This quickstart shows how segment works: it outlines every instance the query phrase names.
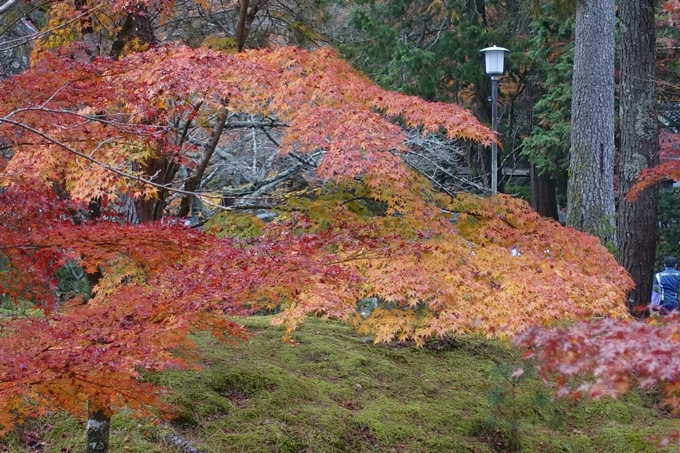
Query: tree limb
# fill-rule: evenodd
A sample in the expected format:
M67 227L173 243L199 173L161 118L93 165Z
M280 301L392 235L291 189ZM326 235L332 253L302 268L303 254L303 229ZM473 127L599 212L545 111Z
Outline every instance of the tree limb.
M47 141L71 153L112 172L118 176L143 183L155 188L169 191L185 195L200 196L200 193L193 191L179 189L171 187L166 184L159 184L149 179L120 170L110 165L100 161L89 155L83 153L72 148L66 144L32 127L17 121L6 118L0 118L0 124L5 123L11 124L33 133L41 137ZM230 210L230 209L205 200L204 201L214 207L225 210Z
M248 128L260 128L266 130L265 128L282 127L289 127L289 124L280 122L273 120L268 121L238 121L230 122L226 123L224 127L227 129Z
M11 8L19 2L19 0L8 0L2 5L0 5L0 15L7 13Z
M206 453L205 451L197 448L192 445L190 441L174 433L169 433L166 438L166 441L170 444L180 449L184 453Z
M240 0L240 8L238 22L236 29L236 34L237 48L238 52L242 52L244 47L246 36L246 28L247 12L249 4L249 0Z
M200 183L204 175L209 162L216 148L225 126L228 116L228 112L223 106L219 111L216 118L214 128L210 140L205 146L203 152L203 157L196 170L188 179L185 184L185 189L193 193ZM194 196L182 198L178 214L179 217L186 217L189 213L191 206L190 200Z

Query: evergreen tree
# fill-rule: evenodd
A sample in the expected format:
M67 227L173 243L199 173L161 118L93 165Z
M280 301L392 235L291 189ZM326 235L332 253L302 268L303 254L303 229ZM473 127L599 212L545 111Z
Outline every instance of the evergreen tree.
M571 140L568 189L567 225L598 236L606 244L615 246L614 163L614 104L615 0L585 0L576 2L574 66L572 84Z
M617 259L632 276L636 286L629 296L629 305L633 313L642 311L634 308L649 305L654 267L654 253L656 241L658 189L656 185L646 188L634 201L626 199L627 193L644 169L657 166L659 162L659 136L657 124L656 101L655 63L656 57L655 0L622 0L620 6L621 60L620 129L621 138L620 161L618 174Z

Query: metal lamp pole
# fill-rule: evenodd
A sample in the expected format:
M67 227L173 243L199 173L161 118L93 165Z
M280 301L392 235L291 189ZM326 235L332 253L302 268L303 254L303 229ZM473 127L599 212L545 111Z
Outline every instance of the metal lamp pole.
M491 189L492 195L497 195L498 180L498 169L497 146L496 140L491 144ZM497 122L497 93L499 76L491 75L492 89L492 132L496 135L498 126Z
M485 65L486 73L490 76L492 84L492 131L495 135L497 132L497 98L498 82L500 77L504 71L503 67L504 63L504 54L510 50L493 46L481 50L485 56ZM498 178L498 168L497 143L493 142L491 150L491 191L492 195L497 194Z

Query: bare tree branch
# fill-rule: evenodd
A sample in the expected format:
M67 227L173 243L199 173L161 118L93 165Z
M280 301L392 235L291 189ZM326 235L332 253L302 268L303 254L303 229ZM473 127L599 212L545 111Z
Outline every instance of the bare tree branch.
M8 0L2 5L0 5L0 15L7 13L11 8L19 2L19 0Z
M225 126L228 116L226 109L223 106L219 111L215 120L215 124L210 141L204 147L202 159L195 171L185 183L185 189L189 191L194 192L199 185L204 175L209 162L216 148ZM179 217L186 217L191 209L190 202L193 197L185 197L181 202L178 214Z
M464 149L454 141L438 134L431 134L423 135L419 130L405 130L407 138L406 144L411 150L405 153L394 153L402 158L409 167L425 176L437 187L449 195L462 190L483 193L487 192L481 180L461 171L464 167Z
M196 196L200 196L202 193L174 188L167 184L160 184L146 178L126 172L96 159L89 155L83 153L54 138L43 132L20 122L6 118L0 118L0 124L4 123L11 124L15 126L31 132L39 136L45 140L71 153L114 173L124 178L140 182L145 184L162 190L166 190L185 195ZM208 204L214 207L225 210L230 210L229 208L204 200Z

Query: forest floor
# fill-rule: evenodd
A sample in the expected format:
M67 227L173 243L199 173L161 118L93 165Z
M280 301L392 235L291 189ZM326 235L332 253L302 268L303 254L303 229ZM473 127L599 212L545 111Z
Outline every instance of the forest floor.
M408 344L373 344L372 339L358 336L346 325L311 318L294 336L295 346L281 341L283 330L270 326L271 317L252 317L243 321L254 334L252 340L235 344L220 343L207 336L199 337L202 371L174 371L150 375L146 378L172 390L167 399L177 408L176 418L161 421L132 419L122 413L112 417L111 452L181 452L168 443L168 433L178 434L205 452L250 452L311 453L351 452L448 453L541 452L614 453L676 451L659 447L659 440L680 429L679 422L665 411L658 392L631 392L620 400L583 401L553 400L549 391L531 371L531 365L521 361L519 352L503 345L475 337L463 337L434 341L422 350ZM0 443L0 451L19 452L72 453L84 451L84 423L61 413L25 423ZM516 383L510 376L519 366L528 370Z

